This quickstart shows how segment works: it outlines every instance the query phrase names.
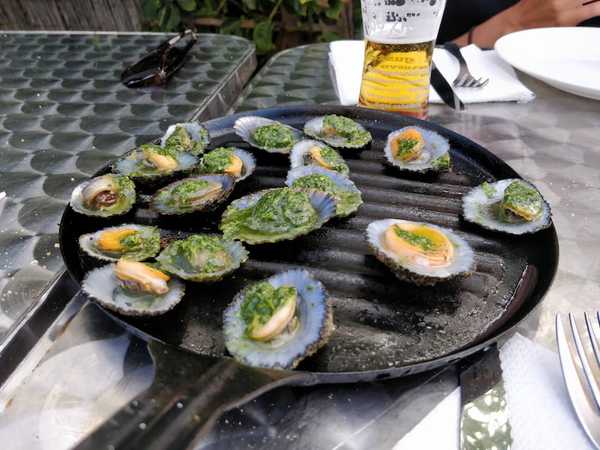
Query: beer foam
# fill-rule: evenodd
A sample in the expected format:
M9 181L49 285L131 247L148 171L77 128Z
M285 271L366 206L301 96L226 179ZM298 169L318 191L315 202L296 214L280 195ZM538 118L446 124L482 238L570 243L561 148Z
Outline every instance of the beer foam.
M434 41L437 36L445 5L445 1L426 2L410 0L399 2L395 0L362 0L362 12L365 36L369 41L385 44L414 44Z
M383 44L416 44L430 42L434 41L437 37L436 34L430 34L432 33L424 34L410 34L409 36L405 36L391 35L382 30L381 32L373 33L369 35L366 35L366 39L372 42Z

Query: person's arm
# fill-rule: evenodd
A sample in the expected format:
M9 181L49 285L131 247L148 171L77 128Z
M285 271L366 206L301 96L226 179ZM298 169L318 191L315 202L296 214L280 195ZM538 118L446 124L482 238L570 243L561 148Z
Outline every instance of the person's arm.
M561 26L574 26L592 17L600 16L600 0L585 1L581 0L520 0L517 4L501 12L454 40L456 44L462 46L473 43L482 48L492 48L497 39L504 35L512 32L531 28Z

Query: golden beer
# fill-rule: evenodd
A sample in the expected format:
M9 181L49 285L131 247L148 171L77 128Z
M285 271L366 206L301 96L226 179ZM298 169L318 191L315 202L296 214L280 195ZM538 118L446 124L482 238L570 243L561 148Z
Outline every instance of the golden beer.
M419 118L425 118L427 114L431 64L435 40L419 43L392 43L376 42L367 38L365 50L365 55L359 101L360 106L382 110L399 112Z

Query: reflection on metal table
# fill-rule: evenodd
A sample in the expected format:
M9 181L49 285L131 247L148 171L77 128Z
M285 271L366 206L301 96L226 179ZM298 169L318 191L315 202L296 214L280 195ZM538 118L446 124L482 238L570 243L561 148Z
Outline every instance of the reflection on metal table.
M600 292L600 264L595 256L600 246L600 230L593 226L599 219L600 177L600 155L597 146L600 129L600 111L597 103L560 92L523 76L525 82L538 98L530 104L490 104L472 105L462 114L435 105L430 108L432 120L475 140L505 159L511 166L535 183L552 205L562 251L558 277L546 300L521 327L521 333L547 345L552 345L554 312L591 310L592 299ZM0 435L18 448L66 448L149 385L154 373L148 351L141 340L126 333L95 306L78 295L69 305L2 389L3 416ZM364 448L390 448L442 398L456 386L455 371L451 368L442 373L361 385L282 388L225 415L202 448ZM282 104L337 103L327 68L327 45L311 45L290 50L275 56L250 83L232 110L242 111Z
M146 50L156 46L168 36L160 33L52 33L13 32L0 35L1 52L0 73L0 191L6 191L7 197L0 202L0 341L18 323L21 316L33 307L42 290L62 266L56 235L60 216L72 188L108 160L139 144L155 138L171 123L189 118L193 115L206 119L220 115L230 107L255 69L254 47L245 39L219 35L201 35L186 63L165 88L129 89L121 84L119 76L125 65L139 59Z

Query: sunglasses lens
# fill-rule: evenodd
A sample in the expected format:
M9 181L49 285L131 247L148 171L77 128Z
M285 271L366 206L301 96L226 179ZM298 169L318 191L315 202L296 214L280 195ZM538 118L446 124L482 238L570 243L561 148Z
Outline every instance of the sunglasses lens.
M122 83L128 87L132 88L148 86L152 86L159 82L158 78L158 70L155 68L150 68L145 70L141 69L137 69L140 71L135 71L131 73L127 73L123 72L121 79Z
M196 41L196 36L189 30L181 34L176 38L171 38L163 43L153 50L148 53L140 60L132 65L127 67L121 74L121 81L126 86L132 88L151 86L159 86L164 85L173 74L182 67L185 61L185 57ZM187 35L188 39L184 42L181 42ZM176 46L177 43L181 44Z

